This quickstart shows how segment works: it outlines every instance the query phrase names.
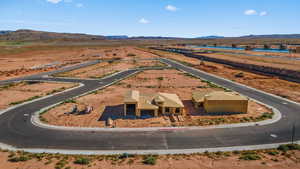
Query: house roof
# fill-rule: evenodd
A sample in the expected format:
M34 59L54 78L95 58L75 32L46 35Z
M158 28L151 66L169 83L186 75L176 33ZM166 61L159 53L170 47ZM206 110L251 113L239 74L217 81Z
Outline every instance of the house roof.
M132 91L128 91L126 94L125 92L124 101L126 103L138 102L139 100L139 94L140 96L139 91L134 90L130 90Z
M154 98L155 102L164 102L165 100L162 96L158 95Z
M210 93L206 95L205 94L205 99L208 100L249 100L244 96L242 96L235 92L227 92L219 91L215 91Z
M138 109L143 109L150 110L148 109L153 110L154 108L154 110L159 108L159 107L153 104L152 103L152 97L148 95L141 95L139 99L138 105Z
M163 99L164 97L165 102L164 100L163 106L168 107L184 107L184 106L182 102L178 96L179 95L167 93L158 93L157 95L162 97Z
M153 101L156 102L162 102L164 107L176 107L174 108L184 107L183 103L182 102L179 97L175 94L165 93L159 93L149 94L139 93L139 91L133 90L126 93L125 92L124 101L126 103L137 103L138 108L141 109L158 109L158 106L153 103Z
M194 92L192 95L193 99L197 102L203 102L205 100L248 100L247 97L239 95L238 93L234 92L215 91L212 92L202 91Z
M196 91L198 92L193 92L192 95L193 100L197 102L204 102L204 99L205 95L209 94L211 92L209 91Z

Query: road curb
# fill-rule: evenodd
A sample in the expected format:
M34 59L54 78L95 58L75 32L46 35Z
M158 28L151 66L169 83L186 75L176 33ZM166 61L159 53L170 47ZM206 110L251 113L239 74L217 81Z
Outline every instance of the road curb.
M48 153L55 154L80 155L118 155L126 153L128 154L145 155L151 154L154 155L166 155L187 154L203 153L208 152L226 152L239 151L254 150L269 149L273 149L277 148L281 145L288 144L293 144L290 142L284 142L282 143L269 144L255 145L240 146L226 147L206 148L188 149L172 149L142 150L77 150L57 149L53 149L23 148L19 148L9 145L1 143L0 144L0 148L3 150L18 151L22 151L32 153ZM300 141L295 141L294 144L300 144Z

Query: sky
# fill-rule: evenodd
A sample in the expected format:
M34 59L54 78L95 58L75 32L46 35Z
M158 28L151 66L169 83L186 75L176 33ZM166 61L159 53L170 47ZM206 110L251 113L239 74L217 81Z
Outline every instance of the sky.
M30 29L55 32L84 33L102 35L154 36L187 37L196 37L212 35L227 36L239 36L253 34L287 34L300 33L300 0L0 0L0 30Z

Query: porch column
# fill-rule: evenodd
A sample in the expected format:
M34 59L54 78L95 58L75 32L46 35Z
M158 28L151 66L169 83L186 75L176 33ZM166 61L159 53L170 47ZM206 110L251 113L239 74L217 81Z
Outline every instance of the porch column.
M127 114L127 104L124 104L124 116L128 115Z
M157 108L154 112L154 116L157 117L158 117L158 112Z
M141 117L141 111L138 109L136 109L136 115L137 117Z

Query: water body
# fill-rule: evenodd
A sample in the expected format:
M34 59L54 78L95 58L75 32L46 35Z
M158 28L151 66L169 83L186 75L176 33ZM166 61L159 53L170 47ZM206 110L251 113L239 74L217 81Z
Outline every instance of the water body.
M216 46L190 46L193 48L208 48L217 49L232 50L245 50L245 48L238 47L236 48L231 47L219 46L214 47ZM267 49L259 48L255 48L251 51L266 52L282 53L289 53L289 50L283 49Z

